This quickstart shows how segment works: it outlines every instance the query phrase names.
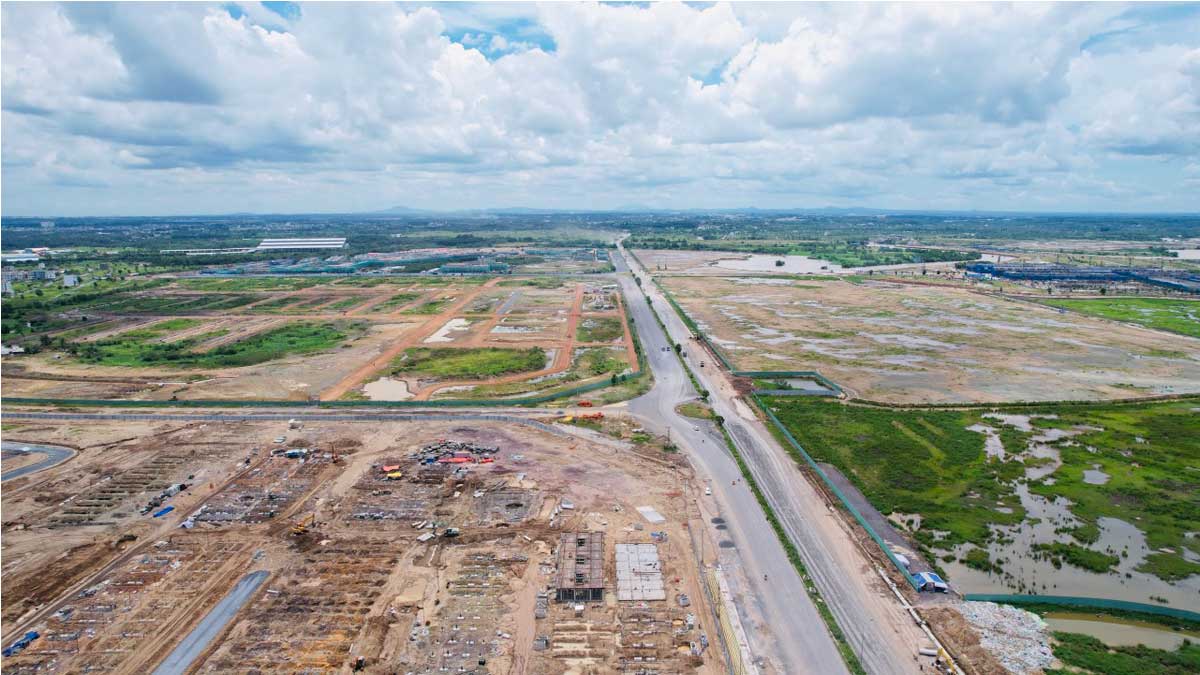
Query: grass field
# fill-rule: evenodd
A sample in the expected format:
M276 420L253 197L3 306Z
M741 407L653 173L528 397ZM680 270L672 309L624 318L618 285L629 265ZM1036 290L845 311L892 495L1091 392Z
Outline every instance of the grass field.
M1036 520L1025 506L1036 503L1019 498L1022 490L1051 503L1069 502L1069 511L1056 526L1053 540L1036 542L1030 554L1096 572L1111 569L1120 553L1101 540L1100 518L1113 518L1135 525L1145 537L1148 552L1136 570L1170 581L1200 573L1200 565L1187 561L1180 552L1186 547L1200 554L1200 541L1185 533L1200 531L1200 444L1194 400L1141 404L1039 405L1019 409L1020 416L998 418L986 408L898 410L850 405L808 398L774 397L763 400L806 450L819 461L831 463L847 476L882 514L921 514L921 523L913 537L940 556L968 543L981 549L1015 535L999 526L1025 526ZM980 559L959 561L979 569L1001 561ZM989 453L988 435L995 436Z
M420 315L431 315L439 313L449 305L453 300L449 298L441 298L426 302L418 306L405 310L403 314Z
M368 313L388 313L394 311L398 308L414 301L421 296L417 293L409 293L398 293L392 296L385 301L371 308Z
M198 278L181 278L176 283L182 288L194 290L221 291L227 292L240 291L265 291L298 290L311 287L326 282L319 278L295 277L239 277L231 278L202 277Z
M1042 301L1046 304L1112 320L1134 323L1151 328L1165 330L1200 338L1200 301L1162 298L1093 298L1091 299L1051 299Z
M143 329L127 332L108 339L90 343L74 343L69 347L82 361L109 366L144 367L166 366L188 368L216 368L249 366L295 354L306 354L324 350L334 346L346 338L354 326L329 323L292 323L204 352L197 353L190 351L193 346L213 336L205 334L169 343L152 342L166 333L193 327L200 322L189 319L171 319Z
M541 348L517 349L495 348L488 347L468 349L440 348L410 348L393 362L390 374L418 374L447 379L482 379L509 374L536 371L545 367L547 353Z
M609 342L623 336L624 330L620 319L612 317L585 317L579 323L577 329L577 341L586 343Z

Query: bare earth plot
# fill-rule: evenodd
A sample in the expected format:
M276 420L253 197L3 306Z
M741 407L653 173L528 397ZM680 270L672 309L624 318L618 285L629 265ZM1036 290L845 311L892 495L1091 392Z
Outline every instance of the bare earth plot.
M494 422L357 422L309 419L299 431L282 422L219 423L64 421L13 424L7 434L80 447L80 455L63 465L6 484L4 492L4 631L35 629L42 635L18 655L5 658L5 672L152 671L244 575L263 570L270 576L193 666L197 672L347 672L359 656L372 672L619 673L652 661L661 673L724 673L724 660L714 643L719 632L704 593L696 550L716 551L713 540L701 546L692 537L706 537L703 517L690 505L701 486L682 457L611 440L593 442L574 435ZM617 600L616 546L629 544L653 550L660 561L661 593L655 600ZM577 560L556 553L579 533L603 539L596 562L598 598L566 604L555 601L557 580L573 574ZM650 525L637 507L650 507L666 520ZM188 487L163 498L164 490L181 482ZM141 508L154 497L163 500L146 514Z
M959 289L875 282L799 281L780 279L663 277L662 283L740 370L818 370L858 397L894 403L921 403L1124 398L1200 391L1200 340L1101 321L1040 306L976 294Z

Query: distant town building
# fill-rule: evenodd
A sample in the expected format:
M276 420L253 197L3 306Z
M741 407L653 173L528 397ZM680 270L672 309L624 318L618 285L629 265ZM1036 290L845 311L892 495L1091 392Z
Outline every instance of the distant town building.
M62 278L62 284L64 288L69 288L77 286L79 283L79 278L77 275L69 274L64 274Z
M3 281L7 283L21 281L25 281L31 278L31 270L17 269L9 267L3 269L2 274Z
M255 251L292 250L335 249L346 247L346 238L292 238L290 239L263 239L257 247Z
M58 275L58 270L40 268L32 271L32 276L33 280L40 281L47 281L56 279Z
M13 345L11 346L0 346L0 355L6 356L12 354L22 354L25 352L24 348L18 345Z
M40 224L41 229L46 230L55 228L55 221L50 220L48 221L41 221Z
M8 295L15 295L15 292L12 283L9 279L5 278L2 282L2 290L3 294Z

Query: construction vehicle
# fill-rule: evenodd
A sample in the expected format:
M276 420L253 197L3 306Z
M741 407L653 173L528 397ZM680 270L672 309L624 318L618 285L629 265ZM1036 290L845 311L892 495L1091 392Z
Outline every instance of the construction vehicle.
M583 400L578 403L579 408L580 407L592 407L593 403L589 400Z
M604 418L604 413L600 411L596 411L579 415L579 419L590 420L596 420Z
M315 513L310 513L307 517L295 523L292 529L292 534L298 536L306 534L311 526L315 524Z

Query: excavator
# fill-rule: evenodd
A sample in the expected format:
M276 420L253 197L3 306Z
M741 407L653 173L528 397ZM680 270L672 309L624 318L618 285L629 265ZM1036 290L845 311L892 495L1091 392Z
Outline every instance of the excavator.
M315 513L310 513L307 517L293 524L292 534L298 536L306 534L311 526L315 524Z

